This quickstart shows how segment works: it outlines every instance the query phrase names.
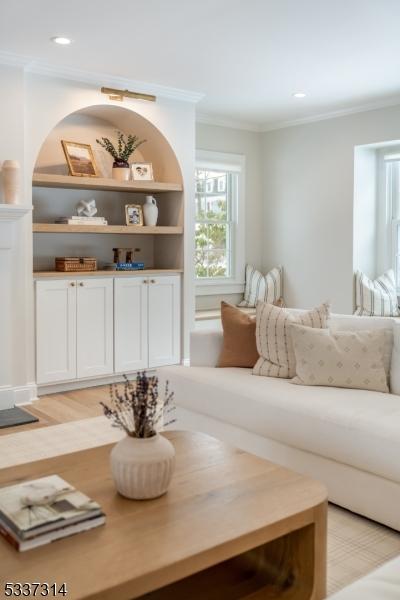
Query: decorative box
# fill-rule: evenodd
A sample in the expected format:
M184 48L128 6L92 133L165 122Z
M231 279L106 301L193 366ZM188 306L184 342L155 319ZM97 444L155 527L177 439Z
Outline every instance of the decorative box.
M93 271L97 271L97 262L96 258L90 257L56 257L55 262L55 267L56 271L70 272Z

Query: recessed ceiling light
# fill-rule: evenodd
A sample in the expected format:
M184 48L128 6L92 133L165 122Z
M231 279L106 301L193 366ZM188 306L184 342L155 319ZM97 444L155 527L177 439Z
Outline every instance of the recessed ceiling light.
M302 92L298 91L300 92L297 92L293 93L293 97L298 98L304 98L306 97L306 93Z
M71 44L72 40L66 37L60 36L54 36L56 37L52 37L51 40L52 41L57 44L62 45L67 45Z

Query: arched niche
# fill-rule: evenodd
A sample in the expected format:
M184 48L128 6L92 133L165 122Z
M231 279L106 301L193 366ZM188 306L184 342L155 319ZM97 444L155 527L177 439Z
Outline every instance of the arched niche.
M114 141L117 136L117 131L121 131L126 134L135 134L141 139L147 139L146 143L140 146L130 158L130 162L151 162L153 166L154 180L169 183L182 183L182 176L180 167L174 152L167 140L159 130L149 121L137 113L127 108L111 105L94 105L79 110L68 115L57 124L48 135L41 147L34 168L34 172L41 173L69 175L68 169L60 140L67 140L91 145L101 177L111 177L111 172L113 159L95 140L101 137L107 137Z
M60 121L46 137L39 151L35 164L34 173L69 175L61 139L91 145L99 171L100 177L111 178L113 158L95 140L101 136L116 140L118 130L126 134L130 133L147 140L130 158L130 162L152 162L155 182L183 184L182 172L174 151L168 141L158 128L143 116L125 107L101 104L86 107L71 113ZM183 235L90 235L71 233L64 234L55 233L45 234L37 233L33 240L33 262L35 271L46 271L54 268L54 256L96 256L100 268L112 259L112 247L140 247L141 251L139 258L145 262L146 268L158 269L181 268L183 264ZM110 225L125 225L125 204L143 204L145 193L83 189L67 189L60 185L46 187L34 186L33 191L33 223L54 223L58 217L75 214L77 202L82 199L95 198L99 216L104 216ZM154 193L158 200L159 214L158 224L164 226L183 226L184 199L182 191Z

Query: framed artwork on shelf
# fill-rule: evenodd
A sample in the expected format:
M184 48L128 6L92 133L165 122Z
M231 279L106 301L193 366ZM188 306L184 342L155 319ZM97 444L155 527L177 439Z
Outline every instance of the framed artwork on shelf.
M142 205L130 204L129 205L125 205L126 223L127 226L134 225L139 226L143 226L143 214Z
M92 149L90 145L63 140L61 142L69 169L70 175L74 176L91 177L98 177L99 175L98 169L94 157Z
M133 180L140 181L154 181L152 163L136 162L131 164L132 176Z

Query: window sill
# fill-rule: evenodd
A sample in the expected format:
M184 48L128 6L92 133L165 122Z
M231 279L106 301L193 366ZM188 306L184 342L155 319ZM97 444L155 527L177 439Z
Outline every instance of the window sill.
M244 283L237 283L232 281L228 282L216 281L212 281L208 280L201 283L195 282L195 295L198 296L232 294L243 294L245 285Z

